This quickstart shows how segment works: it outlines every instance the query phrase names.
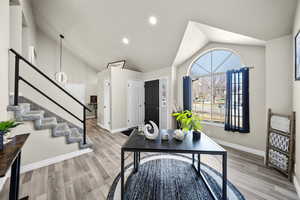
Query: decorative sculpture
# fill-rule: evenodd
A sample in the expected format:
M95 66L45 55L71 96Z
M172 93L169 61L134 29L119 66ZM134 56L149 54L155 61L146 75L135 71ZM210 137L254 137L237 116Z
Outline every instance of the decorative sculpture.
M138 135L144 135L144 125L138 125Z
M165 133L161 134L161 139L164 140L168 141L169 139L169 134L168 133Z
M181 141L183 141L185 137L185 132L184 132L181 130L177 129L178 130L175 130L174 134L175 133L173 137L178 140Z
M153 121L149 121L150 123L151 124L146 124L144 127L144 133L146 138L150 140L155 140L159 135L159 131L158 127ZM154 130L152 132L148 132L152 129Z

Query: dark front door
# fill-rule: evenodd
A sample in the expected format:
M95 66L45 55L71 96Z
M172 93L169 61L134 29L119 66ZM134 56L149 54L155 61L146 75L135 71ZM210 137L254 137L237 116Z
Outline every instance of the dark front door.
M145 123L148 123L149 121L150 120L156 123L159 128L159 80L155 80L153 81L149 81L145 82Z

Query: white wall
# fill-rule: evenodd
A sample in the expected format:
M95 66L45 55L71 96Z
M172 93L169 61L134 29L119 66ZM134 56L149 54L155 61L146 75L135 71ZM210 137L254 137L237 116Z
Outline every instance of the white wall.
M95 70L67 49L63 47L62 70L68 75L68 83L77 84L84 84L86 89L85 103L89 103L89 95L96 95L97 75L97 71ZM55 75L59 70L59 59L60 51L59 40L55 41L49 37L39 29L37 29L37 48L36 46L38 57L38 65L42 71L43 71L48 75L54 79Z
M22 50L22 7L19 5L12 5L14 6L10 6L10 47L15 49L16 51L21 52Z
M36 46L36 26L31 6L30 1L26 0L19 0L20 5L16 5L10 6L10 13L11 19L9 20L10 26L10 48L14 48L18 52L28 59L28 50L29 46ZM15 61L14 54L10 53L10 58L9 63L10 61L9 78L9 92L12 93L14 89L14 67ZM20 68L24 68L24 65L21 61ZM22 24L26 24L26 28L24 25Z
M126 69L112 68L110 69L106 69L98 73L98 84L97 88L98 92L97 91L99 101L98 108L98 122L100 125L104 125L104 111L103 107L104 107L103 103L104 99L104 80L110 80L110 89L111 93L110 104L111 115L110 113L111 121L111 131L113 132L120 129L124 129L128 128L127 125L127 88L128 80L142 80L142 73Z
M12 48L18 52L22 53L22 9L21 5L13 5L15 6L10 6L10 48ZM14 74L15 70L14 67L15 61L15 57L11 55L10 57L9 64L10 62L9 71L9 88L11 92L13 92L14 84Z
M110 70L106 69L98 73L97 93L98 97L98 109L97 122L103 126L104 124L104 81L106 80L111 81L111 74ZM111 109L110 107L109 109Z
M35 24L30 4L28 0L20 0L20 6L15 6L9 7L9 0L0 0L0 22L1 26L0 37L0 87L1 91L0 96L0 121L5 120L13 115L8 116L6 111L9 99L8 97L9 91L13 92L13 86L11 83L10 86L11 90L9 90L9 73L8 75L9 58L8 49L12 47L24 55L25 59L28 57L27 52L29 46L35 46L38 50L36 38L41 46L41 51L37 54L41 56L42 70L46 73L54 71L50 68L52 67L45 63L49 57L43 55L48 54L49 56L55 51L50 40L40 34L38 38L37 37ZM50 134L50 130L37 131L33 130L32 123L28 122L13 131L19 134L30 132L32 133L24 147L22 159L22 165L30 164L36 162L66 153L73 152L78 150L78 144L66 145L64 137L56 138L52 138ZM87 84L94 84L96 87L96 72L80 62L82 65L78 71L74 60L76 59L71 57L73 56L66 54L66 62L69 66L70 80L74 82L85 79ZM22 63L21 62L20 71L23 76L39 87L48 86L41 89L56 91L52 89L48 82L44 80L40 80L37 73L33 71ZM45 98L35 92L22 84L21 85L21 93L29 98L46 107L49 102L45 101ZM52 95L56 96L64 103L68 104L71 110L74 106L67 101L65 96L54 91ZM88 93L95 94L96 92L94 86L88 86ZM22 28L23 19L25 19L27 26ZM9 54L12 57L10 65L14 65L13 55ZM21 16L23 12L24 18ZM82 114L82 109L79 113Z
M111 121L112 119L111 129L113 130L126 128L127 126L127 88L128 80L141 80L141 73L125 69L121 69L113 68L111 70L111 112Z
M89 66L66 49L64 47L63 60L63 66L62 70L68 75L68 84L83 84L86 89L85 103L89 102L89 96L98 93L96 92L97 78L96 71ZM52 98L64 107L83 120L83 110L81 106L71 98L61 91L55 86L27 65L23 64L20 68L20 75L32 84ZM59 43L51 39L42 32L37 29L36 35L35 36L37 40L36 44L37 60L37 67L47 75L54 80L55 73L59 70ZM36 91L28 86L24 83L20 81L20 91L22 95L39 104L67 120L81 127L83 126L79 121L47 99Z
M9 85L8 74L8 60L9 38L9 0L1 0L0 3L0 22L1 26L0 37L0 92L0 121L8 119L7 118L7 113L6 111L8 103L8 89Z
M54 79L54 74L58 71L59 61L59 44L47 36L36 27L34 18L32 13L32 9L29 1L23 0L25 1L20 1L20 6L12 6L10 14L12 16L11 25L11 30L13 38L11 39L10 46L22 54L26 58L28 58L28 52L29 46L33 46L36 48L37 56L37 66L47 75ZM85 103L89 101L89 95L96 95L96 90L97 80L96 71L74 55L68 50L64 49L63 65L63 69L68 75L69 83L76 84L84 84L86 89ZM67 96L61 92L38 74L23 63L21 61L20 70L20 74L36 86L47 94L52 97L69 110L74 110L75 114L82 118L82 109L78 104L74 102ZM37 103L42 105L66 119L78 125L82 125L79 122L64 111L56 106L44 97L21 82L20 93ZM10 53L10 64L11 66L9 75L10 79L10 92L12 93L14 89L14 56ZM24 18L21 17L23 13Z
M36 46L36 25L35 21L31 4L29 0L19 0L22 7L22 10L26 21L27 27L27 36L26 38L22 38L23 40L25 39L28 46Z
M224 131L224 127L213 125L204 124L204 132L210 136L217 139L232 143L241 145L250 148L263 151L265 150L266 136L266 125L265 92L265 48L256 46L247 46L226 44L216 43L210 43L196 54L189 59L184 63L178 67L177 72L177 88L178 92L177 99L177 104L182 107L182 84L182 77L186 75L188 68L193 60L197 57L203 52L213 48L227 48L233 50L241 56L242 60L246 66L252 66L255 68L250 70L250 86L249 90L250 94L250 134L244 134L228 132Z
M66 154L71 152L78 151L78 143L66 144L65 137L57 137L53 138L51 135L51 130L49 129L36 131L32 132L33 128L33 122L26 122L18 127L14 129L12 133L20 134L29 133L31 134L24 146L22 150L22 166L42 161L59 155Z
M292 110L292 89L293 71L292 64L293 60L292 53L292 35L282 37L267 42L266 49L266 109L271 108L273 112L284 114L291 114Z
M142 73L142 79L145 81L153 80L162 79L162 78L167 80L168 87L167 90L168 94L167 98L168 102L167 109L167 128L171 128L172 126L172 115L171 117L172 109L172 102L173 104L172 97L172 67L165 67L167 68L162 68L158 70L155 70L150 72Z
M295 171L298 183L300 183L300 138L300 93L300 81L295 81L294 79L293 84L293 109L296 113L296 152L295 150L296 158L296 164ZM293 38L294 38L300 29L300 1L298 1L297 11L296 13L294 26L293 33ZM290 66L293 70L294 68L295 62L294 64L293 62L292 66ZM293 71L293 78L294 76L294 69Z
M171 97L171 67L168 67L157 70L145 73L138 72L126 69L119 69L113 68L109 70L104 70L98 73L98 96L99 100L98 109L98 122L102 125L104 124L103 119L104 114L103 103L104 89L103 84L104 80L109 80L111 83L111 122L112 128L111 126L112 131L119 129L127 128L127 80L141 80L143 81L160 79L163 78L167 80L168 84L168 97L167 97L169 101L167 109L168 109L168 116L167 121L168 119L167 127L170 128L171 121L170 123L171 117L171 105L170 101Z

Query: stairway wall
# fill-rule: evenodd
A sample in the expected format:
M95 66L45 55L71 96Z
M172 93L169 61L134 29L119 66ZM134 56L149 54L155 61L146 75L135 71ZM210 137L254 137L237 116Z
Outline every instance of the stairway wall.
M34 130L33 123L31 122L26 122L13 130L13 133L22 134L27 133L31 133L31 134L24 146L22 152L22 166L35 163L58 156L69 153L78 151L78 144L76 143L70 144L66 144L65 137L51 137L51 129L41 130Z
M97 71L85 62L79 57L64 47L63 50L62 66L62 70L67 74L68 78L68 83L77 84L84 84L86 89L85 99L85 103L89 103L89 95L96 95L97 77ZM51 78L55 78L55 73L59 72L59 58L60 52L59 39L55 40L51 38L45 33L41 30L37 28L37 51L38 55L37 64L41 70L47 73ZM68 36L67 34L65 39L64 43L68 43Z
M10 29L10 41L9 48L13 48L21 54L27 59L29 54L28 51L29 47L32 46L36 47L36 26L32 9L30 1L26 0L19 0L20 4L16 5L10 5L10 17L9 21ZM9 61L10 64L9 69L9 93L13 92L14 88L14 55L10 53L9 56L10 60ZM22 62L20 66L24 66Z
M1 26L0 37L0 92L0 121L8 119L7 118L7 114L6 109L9 101L8 94L8 59L9 37L9 0L1 0L0 3L0 22Z
M83 84L86 89L85 103L89 102L89 95L96 95L97 72L85 63L79 58L72 54L71 52L64 48L63 53L63 66L62 70L68 74L68 83L75 84ZM71 111L80 118L83 119L83 109L80 105L67 95L56 87L43 77L32 69L26 66L22 66L19 73L26 79L60 104L67 109ZM55 74L59 69L59 43L50 38L44 33L37 29L36 37L37 41L36 49L37 53L37 67L55 81ZM21 82L20 92L21 92L23 96L39 104L63 118L81 127L83 126L79 121L47 99L33 89ZM76 93L72 95L76 97Z
M52 39L38 29L36 25L32 8L28 0L20 0L20 5L14 5L9 8L10 9L11 21L8 17L5 23L10 23L11 33L11 38L9 46L6 47L5 52L6 57L8 48L14 48L27 59L29 46L35 47L37 55L36 65L47 75L54 79L54 75L59 69L59 42ZM96 71L82 61L79 57L74 55L66 49L64 49L63 65L65 65L63 69L68 75L69 83L84 84L86 88L86 93L85 102L89 101L89 95L96 95L96 84L97 80L96 75ZM21 74L28 80L51 97L52 97L65 107L70 110L74 111L76 115L82 118L82 108L70 98L48 82L40 75L21 62L20 69ZM20 93L24 96L38 103L71 122L81 126L81 123L75 119L34 90L21 82ZM6 94L14 92L14 56L10 53L9 82L9 90ZM7 72L2 74L7 76ZM5 12L1 12L1 14L5 14ZM0 70L8 70L6 68ZM7 103L3 106L7 107ZM2 81L6 80L1 78ZM1 29L1 34L3 33Z

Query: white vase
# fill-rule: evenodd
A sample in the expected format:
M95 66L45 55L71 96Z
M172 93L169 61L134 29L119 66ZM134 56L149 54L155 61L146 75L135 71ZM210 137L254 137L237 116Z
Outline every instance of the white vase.
M183 141L185 137L185 132L179 129L178 129L174 131L174 136L173 137L178 140L181 141Z

